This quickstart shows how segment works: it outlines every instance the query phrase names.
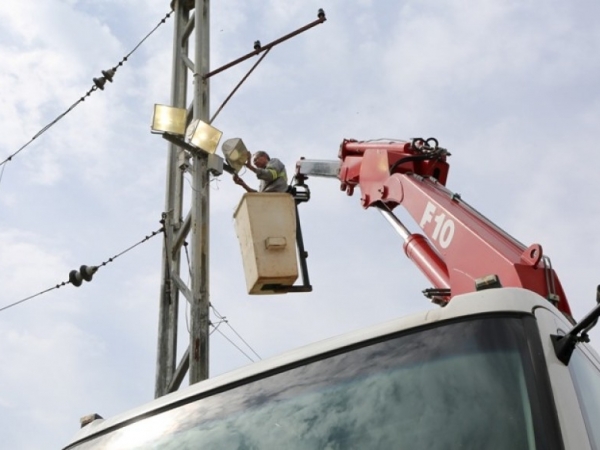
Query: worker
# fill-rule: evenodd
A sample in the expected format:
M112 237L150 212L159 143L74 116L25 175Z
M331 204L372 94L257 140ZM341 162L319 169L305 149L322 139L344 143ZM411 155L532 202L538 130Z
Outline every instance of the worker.
M263 151L256 151L253 157L253 165L249 158L246 162L246 167L250 170L255 173L260 182L258 192L283 192L287 192L288 188L286 170L284 164L278 159L269 157L267 153ZM246 184L243 179L234 173L233 178L235 183L241 186L248 192L257 192Z

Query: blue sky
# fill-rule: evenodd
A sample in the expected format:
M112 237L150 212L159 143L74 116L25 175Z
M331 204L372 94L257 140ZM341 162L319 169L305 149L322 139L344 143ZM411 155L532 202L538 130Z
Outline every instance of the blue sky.
M215 68L250 51L255 40L267 43L315 19L318 8L326 9L327 22L273 49L213 124L228 138L240 136L252 151L265 150L284 161L291 173L298 158L335 159L341 140L434 136L452 153L448 187L526 245L540 242L551 259L578 319L594 307L595 288L600 282L600 206L597 179L600 100L596 83L600 76L600 32L593 21L600 14L598 2L519 1L439 2L431 0L395 2L321 0L257 1L222 0L211 3L211 67ZM113 83L93 94L6 165L0 185L0 307L68 280L68 272L83 264L98 265L158 229L164 206L167 144L149 131L153 103L169 103L173 23L170 18L118 70ZM107 417L153 398L162 240L159 235L99 270L90 284L62 287L0 314L0 420L7 449L59 448L77 431L79 417L94 411ZM243 191L226 176L211 181L211 302L263 358L324 338L434 306L420 295L428 283L402 252L402 241L376 211L361 210L358 196L345 197L334 180L311 180L312 200L300 210L314 293L258 297L247 297L232 215ZM0 6L0 124L0 159L6 158L89 90L94 76L118 63L169 11L167 0L39 0L34 2L3 2ZM251 362L216 332L211 341L211 375L215 375ZM211 79L211 112L215 110L253 63L248 62ZM242 345L226 327L219 329ZM187 329L182 309L180 330ZM597 349L600 333L592 334Z

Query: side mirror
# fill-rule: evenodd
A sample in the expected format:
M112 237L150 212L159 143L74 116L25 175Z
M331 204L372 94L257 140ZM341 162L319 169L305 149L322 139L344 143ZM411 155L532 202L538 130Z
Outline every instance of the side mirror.
M597 288L596 298L597 306L577 324L564 336L555 335L551 335L552 340L557 358L566 365L568 365L573 352L576 346L580 342L589 342L588 332L597 324L598 319L600 316L600 284Z

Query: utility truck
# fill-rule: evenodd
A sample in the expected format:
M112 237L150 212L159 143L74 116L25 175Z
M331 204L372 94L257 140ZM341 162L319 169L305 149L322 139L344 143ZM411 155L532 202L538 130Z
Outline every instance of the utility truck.
M600 303L578 323L573 318L569 303L550 261L539 244L525 246L483 216L445 186L448 174L447 151L433 138L405 141L342 141L338 161L299 160L291 193L299 204L311 198L306 180L313 176L337 177L348 195L359 187L362 207L378 209L404 239L404 251L432 284L423 293L440 307L314 344L201 382L113 418L87 421L66 449L366 449L511 449L547 449L600 450L600 357L586 341L600 314ZM411 233L392 211L399 205L407 210L421 229L422 234Z

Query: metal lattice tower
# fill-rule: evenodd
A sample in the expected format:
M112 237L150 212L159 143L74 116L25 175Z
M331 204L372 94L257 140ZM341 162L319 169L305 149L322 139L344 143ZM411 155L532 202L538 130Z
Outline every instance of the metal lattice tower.
M217 156L196 150L182 140L164 135L170 143L167 176L165 211L163 218L165 233L160 300L155 397L159 397L178 389L188 370L190 385L209 377L209 213L209 196L210 166L221 166L230 173L235 173L229 164L215 162ZM255 40L254 51L209 72L209 22L210 0L172 0L171 5L175 15L171 101L173 107L187 109L187 124L197 119L210 124L244 81L273 47L325 21L325 14L322 8L318 10L316 20L265 45ZM209 77L260 54L262 55L209 120ZM180 293L190 304L190 332L188 348L177 365L178 311ZM181 264L181 250L191 232L191 290L187 287L180 276ZM301 258L303 285L288 288L288 292L309 292L312 288L309 282L299 223L297 219L297 237ZM188 169L192 175L191 205L184 219L183 192L183 174ZM191 103L187 99L190 82L193 90ZM301 194L295 201L308 201ZM192 47L194 54L193 61L189 56Z
M197 152L192 155L190 169L192 176L192 199L190 208L184 219L183 190L183 171L180 167L185 151L171 142L169 149L164 220L165 236L163 255L159 316L158 342L155 397L159 397L178 389L188 369L190 385L208 377L209 343L209 186L208 155ZM174 0L171 4L174 14L173 62L171 92L171 106L188 109L188 123L193 119L208 121L209 109L209 79L203 77L209 71L209 22L210 0ZM190 338L188 348L177 365L178 309L180 292L190 304ZM191 232L191 291L180 277L181 247ZM191 103L188 99L188 87L191 73L193 83ZM193 60L189 57L190 47L194 51Z

